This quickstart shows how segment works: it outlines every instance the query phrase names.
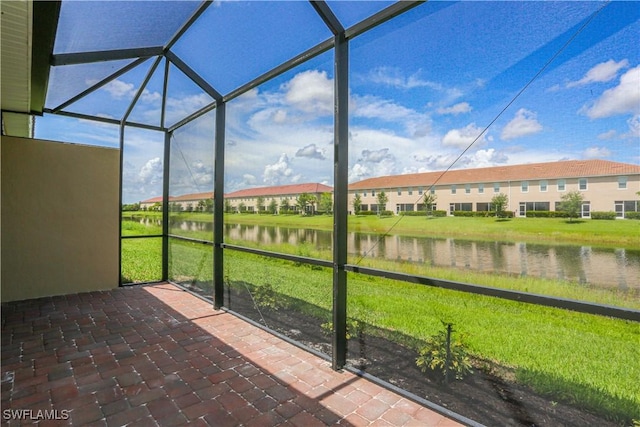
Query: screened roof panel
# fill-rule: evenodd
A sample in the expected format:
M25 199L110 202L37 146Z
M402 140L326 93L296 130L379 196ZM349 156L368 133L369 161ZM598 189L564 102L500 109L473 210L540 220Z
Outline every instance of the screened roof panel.
M350 27L369 17L395 3L395 1L369 1L365 0L355 1L331 0L327 0L326 2L345 28Z
M135 60L118 60L96 63L68 65L64 66L51 67L45 107L53 109L86 90L95 84L122 69L133 62Z
M215 101L176 67L171 64L169 72L165 113L165 125L172 125Z
M201 3L196 1L62 1L59 23L54 48L54 54L123 49L143 47L164 46L176 32L187 20Z
M131 104L135 95L141 86L155 59L148 59L143 63L75 102L62 110L66 111L114 119L121 119ZM140 102L145 101L143 96Z
M172 49L178 56L204 78L218 91L224 94L244 84L332 36L329 30L309 2L232 1L216 3L209 7Z

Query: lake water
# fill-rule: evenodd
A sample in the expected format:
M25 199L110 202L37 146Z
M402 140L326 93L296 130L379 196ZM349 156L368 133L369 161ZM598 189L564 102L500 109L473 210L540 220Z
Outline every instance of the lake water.
M437 266L487 272L494 272L519 276L530 276L557 279L621 290L640 289L640 251L621 248L615 249L588 246L521 243L444 238L415 237L395 235L378 235L352 232L348 234L348 245L349 263L357 263L362 257L421 263ZM225 224L225 240L242 240L265 245L288 243L292 245L307 244L320 250L330 250L332 246L332 232L328 231L255 225ZM213 231L211 222L182 221L172 223L172 233L179 235L179 231Z

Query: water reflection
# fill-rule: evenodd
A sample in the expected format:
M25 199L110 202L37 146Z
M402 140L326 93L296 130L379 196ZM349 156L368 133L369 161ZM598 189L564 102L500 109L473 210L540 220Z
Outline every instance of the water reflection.
M520 276L529 276L563 280L624 290L640 289L640 250L595 248L589 246L557 245L530 243L519 243L446 238L437 238L388 235L381 238L377 235L353 232L348 234L348 246L349 262L354 263L363 257L422 263L433 266L451 267L482 272L497 272ZM225 241L247 241L264 245L308 245L320 250L330 250L332 246L332 231L238 224L225 224ZM171 228L186 231L201 231L212 232L212 222L177 221L171 224Z
M348 234L348 252L352 263L363 257L423 263L434 266L451 267L483 272L497 272L521 276L529 276L565 280L586 284L623 289L640 288L640 252L621 249L605 249L586 246L574 246L486 241L446 238L435 238L388 235L381 238L377 235L352 232ZM252 225L225 224L225 238L269 245L275 245L285 243L295 245L308 244L320 249L330 249L332 245L332 233L328 231Z

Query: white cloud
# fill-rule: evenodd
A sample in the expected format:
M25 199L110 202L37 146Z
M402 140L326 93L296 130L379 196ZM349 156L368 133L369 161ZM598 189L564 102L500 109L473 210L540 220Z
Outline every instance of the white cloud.
M542 125L537 120L537 115L533 112L522 108L516 112L515 116L503 129L501 135L501 139L506 140L514 139L538 133L543 129Z
M629 132L624 135L625 137L634 138L640 138L640 114L637 114L627 120L628 128L629 128Z
M418 114L413 110L397 104L392 101L379 98L375 96L366 95L368 96L354 96L351 100L351 110L354 115L360 117L381 119L387 121L397 121L414 117Z
M295 157L302 157L323 160L327 159L324 154L324 150L317 147L316 144L310 144L298 150L297 151Z
M207 165L200 160L199 160L192 163L191 168L192 179L197 188L200 189L203 187L210 187L213 182L213 168L211 165Z
M310 70L299 73L288 82L282 85L281 88L285 93L285 100L293 106L305 112L324 115L333 113L334 95L334 87L333 80L328 77L326 71Z
M437 112L440 114L450 114L457 115L463 113L467 113L471 111L472 107L466 102L461 102L449 107L443 107L438 109Z
M144 186L151 185L151 186L156 185L162 183L163 175L163 168L162 161L159 157L155 157L155 158L148 160L141 168L138 174L138 182Z
M620 77L620 81L618 85L605 91L590 107L584 106L580 111L592 119L609 117L614 115L623 114L636 114L640 113L640 65L627 71Z
M602 140L606 140L615 139L613 138L617 137L617 131L612 129L610 130L602 133L598 135L597 136L598 139Z
M595 147L590 147L585 150L583 154L585 158L605 158L610 156L611 154L610 150L609 150L605 147L597 147L593 146Z
M618 62L611 60L598 64L589 70L582 79L568 83L566 87L574 87L596 82L600 83L609 81L615 78L620 70L628 67L629 63L627 59L625 59Z
M485 140L486 134L481 135L483 129L476 126L474 122L463 128L457 129L453 129L447 132L442 139L442 144L445 146L450 146L460 148L465 148L475 142L482 144L486 142Z
M289 162L290 162L288 156L283 152L280 157L276 163L265 166L263 176L263 182L270 185L279 185L284 182L285 178L291 179L293 176L293 171L290 167Z
M257 182L257 180L255 176L251 174L245 174L242 176L243 180L243 185L247 186L251 186L256 184Z
M378 67L370 71L368 78L371 82L403 89L410 89L420 87L426 87L437 90L444 90L443 86L438 83L426 80L419 77L420 71L417 72L407 77L403 75L399 68L395 67L386 67Z
M103 87L111 96L117 99L121 99L125 97L133 96L134 92L134 85L117 79L110 82Z
M359 161L374 163L378 163L382 162L386 160L395 160L394 155L390 153L388 148L384 148L379 150L363 150L360 157Z

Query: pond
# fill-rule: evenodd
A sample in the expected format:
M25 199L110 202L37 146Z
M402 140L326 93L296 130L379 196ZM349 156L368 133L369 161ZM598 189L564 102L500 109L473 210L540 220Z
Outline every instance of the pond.
M529 276L569 281L601 287L616 288L623 291L640 289L640 251L621 248L601 248L591 246L473 240L456 238L438 238L395 235L383 235L349 232L348 237L348 263L357 264L363 257L396 261L427 263L432 266L453 268L484 272L492 272L520 276ZM225 241L246 241L261 245L287 244L300 246L308 245L319 250L332 250L332 231L257 225L225 224ZM172 233L178 234L182 231L212 232L212 222L179 221L171 223Z

